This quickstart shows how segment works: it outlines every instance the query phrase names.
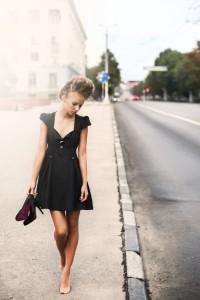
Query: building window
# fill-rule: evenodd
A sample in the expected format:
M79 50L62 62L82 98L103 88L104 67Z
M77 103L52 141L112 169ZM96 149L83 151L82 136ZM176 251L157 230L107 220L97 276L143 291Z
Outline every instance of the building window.
M57 88L57 73L50 73L49 76L49 88Z
M30 40L31 47L32 46L34 46L39 44L39 39L37 35L31 35Z
M53 63L56 64L58 59L59 53L59 48L58 41L56 36L51 36L50 41L50 53L52 60Z
M29 17L29 22L32 24L38 24L40 21L40 11L37 9L31 9L33 10L29 10L28 19Z
M36 73L29 73L28 78L28 84L29 88L37 87L36 86L37 82L36 81Z
M60 22L61 18L60 10L56 9L51 9L50 11L49 9L48 16L49 23L54 24L58 24Z
M9 84L14 85L17 83L17 79L16 74L12 73L9 73L8 76L7 81L8 79Z
M31 52L30 56L30 60L33 61L39 61L39 53L37 52Z
M8 23L11 24L17 24L18 22L18 14L17 10L11 9L7 11L8 19Z
M58 44L57 39L57 37L55 36L51 36L50 41L50 42L52 46L56 46Z

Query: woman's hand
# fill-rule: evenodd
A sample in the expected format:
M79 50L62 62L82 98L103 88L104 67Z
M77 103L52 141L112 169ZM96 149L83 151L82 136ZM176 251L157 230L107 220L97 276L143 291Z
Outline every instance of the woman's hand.
M81 192L80 201L83 202L87 199L88 195L88 193L87 184L83 184L81 188Z
M32 180L29 185L27 190L27 194L32 194L35 198L37 194L35 191L36 183L36 181L35 180Z

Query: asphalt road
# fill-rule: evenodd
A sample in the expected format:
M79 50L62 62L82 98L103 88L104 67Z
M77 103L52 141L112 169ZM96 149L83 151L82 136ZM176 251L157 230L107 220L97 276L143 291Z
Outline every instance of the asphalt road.
M149 294L153 300L200 300L200 137L200 105L187 103L153 102L121 102L113 104L124 157L128 181L136 215L140 244L144 263L145 273L148 285Z

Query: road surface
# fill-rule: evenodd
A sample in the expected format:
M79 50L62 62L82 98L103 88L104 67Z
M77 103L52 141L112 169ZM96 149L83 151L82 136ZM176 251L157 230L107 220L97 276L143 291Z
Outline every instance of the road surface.
M200 299L200 105L186 103L152 102L148 101L134 102L127 101L114 104L114 109L122 147L131 195L133 200L141 246L149 292L152 300L195 300Z

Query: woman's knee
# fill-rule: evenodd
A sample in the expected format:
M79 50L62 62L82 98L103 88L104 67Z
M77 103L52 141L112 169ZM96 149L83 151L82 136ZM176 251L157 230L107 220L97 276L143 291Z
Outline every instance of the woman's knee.
M61 238L66 237L66 236L68 233L68 224L67 224L64 212L51 210L51 214L53 221L55 229L54 234L55 238Z
M59 228L61 229L56 229L54 233L54 234L57 239L63 239L67 237L68 233L68 229L66 228Z

